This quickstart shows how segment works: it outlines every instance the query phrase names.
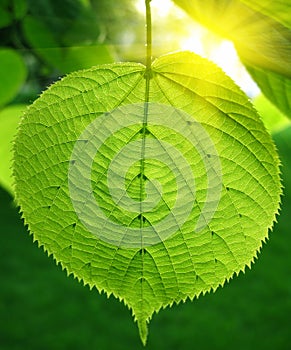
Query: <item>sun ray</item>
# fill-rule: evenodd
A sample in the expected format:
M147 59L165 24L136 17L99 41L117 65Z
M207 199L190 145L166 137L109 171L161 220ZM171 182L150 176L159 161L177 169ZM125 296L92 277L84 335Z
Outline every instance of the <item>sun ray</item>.
M183 32L176 28L176 30L172 33L167 34L165 42L169 41L168 36L178 43L176 50L188 50L193 52L212 61L221 67L242 89L250 97L256 97L261 91L252 79L241 62L238 56L235 48L232 42L222 38L207 29L191 19L170 0L152 0L151 5L154 16L156 19L156 23L161 22L161 26L167 25L167 17L170 17L171 22L175 19L179 21L183 20ZM135 4L136 8L139 13L144 13L145 9L144 0L137 0ZM173 22L169 23L169 28L173 28ZM169 50L170 52L172 49L172 45Z

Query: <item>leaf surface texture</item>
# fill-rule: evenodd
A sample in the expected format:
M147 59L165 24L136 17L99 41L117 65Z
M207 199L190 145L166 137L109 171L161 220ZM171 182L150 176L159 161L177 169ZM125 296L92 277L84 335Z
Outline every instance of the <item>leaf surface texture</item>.
M16 196L27 224L34 237L64 268L86 284L119 298L131 309L139 326L141 338L145 342L147 334L147 324L153 314L162 308L216 289L253 262L274 221L278 209L280 196L279 161L272 141L258 115L244 94L216 65L189 52L161 56L152 64L151 76L143 65L136 63L119 63L100 66L70 74L49 88L29 108L23 118L14 148L14 172ZM186 169L183 162L173 169L165 163L172 146L188 165L195 179L195 197L185 222L167 237L155 244L143 244L139 247L124 247L122 242L113 244L91 233L76 213L70 195L68 176L70 168L77 165L78 159L71 159L74 146L88 125L114 110L140 105L140 120L109 135L93 157L90 179L95 200L107 217L106 224L112 221L142 234L168 216L176 202L179 186L191 186L177 180L177 176ZM148 198L149 190L159 188L154 179L160 183L161 200L152 208L138 213L113 201L107 179L108 170L112 160L120 150L133 142L142 143L145 147L137 162L120 164L119 169L125 172L125 183L116 183L116 188L124 186L132 205ZM206 132L217 153L221 171L221 184L216 188L219 197L210 220L198 230L196 226L204 209L213 207L206 205L212 177L208 178L205 163L214 154L204 154L205 160L189 140L192 120ZM172 109L190 117L184 134L175 130L177 122L166 112ZM148 105L161 105L160 123L145 123L145 111ZM157 143L165 147L159 154L146 160L146 150ZM99 136L107 132L106 119L95 131ZM100 221L100 214L91 212L92 226ZM83 180L80 172L80 192L88 179ZM80 199L86 209L87 195ZM186 204L182 201L181 212L187 210ZM124 113L116 123L129 116ZM89 140L81 138L85 148Z

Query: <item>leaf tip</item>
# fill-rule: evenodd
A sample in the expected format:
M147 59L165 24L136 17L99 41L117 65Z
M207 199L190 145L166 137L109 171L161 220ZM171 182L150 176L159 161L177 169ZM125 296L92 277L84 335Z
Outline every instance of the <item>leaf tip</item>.
M146 346L147 339L148 333L148 328L147 323L145 319L141 319L143 320L138 320L138 324L139 334L141 341L144 347L145 346Z

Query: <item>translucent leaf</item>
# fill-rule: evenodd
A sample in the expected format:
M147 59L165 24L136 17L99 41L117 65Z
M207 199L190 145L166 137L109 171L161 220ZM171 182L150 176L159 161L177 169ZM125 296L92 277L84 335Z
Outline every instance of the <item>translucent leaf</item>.
M238 0L221 0L223 1L207 0L202 2L179 0L174 1L180 6L191 16L215 32L228 39L233 41L240 57L265 95L282 111L290 118L290 104L289 99L291 80L291 66L290 62L291 52L291 30L272 17L266 15L262 12L257 11ZM280 6L276 1L260 2L265 9ZM285 2L286 13L290 19L290 1ZM248 5L250 1L245 1ZM252 7L259 7L255 5Z
M12 172L11 168L12 164L12 142L17 130L17 127L20 121L20 118L24 111L26 106L24 105L13 105L0 110L0 160L1 158L0 167L0 185L12 194Z
M20 55L16 51L9 49L0 49L0 75L1 87L5 87L0 89L0 106L4 105L13 99L24 82L27 74L25 65Z
M260 88L266 97L276 106L289 118L291 118L291 79L274 72L260 69L256 67L248 66L248 70L252 76L257 82Z
M268 130L273 133L278 131L286 127L291 124L291 121L281 112L262 94L261 94L253 99L253 103L255 107L261 116L264 123L267 129Z
M283 180L284 192L283 203L282 208L284 208L285 214L284 219L281 223L283 228L282 232L286 233L289 232L290 224L290 218L289 214L291 209L291 164L290 160L291 160L290 156L291 152L291 126L289 126L279 131L274 134L274 139L279 150L280 154L280 158L282 162L283 167L282 176Z
M26 222L35 238L64 268L86 284L119 298L131 309L139 327L141 339L145 343L147 335L147 325L153 313L165 307L216 289L253 262L268 234L268 229L272 227L279 204L280 184L277 155L272 141L259 117L244 94L217 66L191 53L185 52L160 57L153 63L151 73L142 64L132 63L111 64L73 73L50 87L28 110L23 119L14 147L14 172L16 195Z
M249 6L271 17L272 17L286 26L290 28L291 28L291 1L289 0L278 0L274 1L270 0L243 0L241 1L245 3Z

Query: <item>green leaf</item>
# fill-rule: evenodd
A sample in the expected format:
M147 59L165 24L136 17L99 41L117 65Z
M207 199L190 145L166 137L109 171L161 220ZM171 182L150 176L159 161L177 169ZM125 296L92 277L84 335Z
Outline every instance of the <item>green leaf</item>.
M66 73L81 69L93 67L91 66L98 64L111 63L113 60L111 52L109 46L102 44L98 44L96 45L82 46L78 46L70 47L63 49L63 59L59 62L55 62L56 66L59 67L60 71Z
M26 107L25 105L13 105L0 110L0 126L1 124L0 133L0 160L1 158L0 167L0 185L4 188L11 193L13 192L12 187L12 168L11 170L12 162L12 142L17 130L17 127L20 121L20 118L24 111Z
M250 7L271 17L280 22L284 25L290 28L291 28L291 1L289 0L278 0L274 1L266 0L265 1L259 0L241 0Z
M25 0L13 0L13 7L14 15L15 19L21 19L26 15L28 7L27 1Z
M280 154L280 159L282 163L283 167L282 176L283 179L284 193L282 209L283 207L285 212L285 220L280 222L285 229L281 231L289 232L289 226L290 224L289 215L291 208L291 164L290 160L291 160L290 156L291 152L291 126L289 126L279 131L274 134L274 139L279 150Z
M113 62L112 56L110 50L107 45L100 44L90 45L89 46L78 44L78 46L68 47L62 47L53 34L53 32L43 23L31 16L27 16L23 22L25 36L30 44L34 49L35 52L46 62L54 68L59 69L61 73L68 73L80 69L88 68L93 65Z
M276 106L289 118L291 118L291 79L271 71L267 71L256 67L247 66L247 69L258 84L261 90L268 99Z
M0 76L1 86L6 88L1 88L0 93L0 107L13 99L26 79L26 68L21 56L15 51L10 49L0 49L0 63L1 61L0 70Z
M0 28L6 27L10 25L13 19L13 17L9 10L9 0L2 0L0 6Z
M141 339L145 344L147 335L147 324L154 313L169 305L194 298L216 289L253 262L268 234L278 209L281 190L277 156L272 140L246 96L216 65L189 52L161 56L153 64L150 73L142 64L132 63L111 64L73 73L50 87L25 113L14 145L14 172L16 196L26 222L36 241L68 271L88 285L122 300L132 311L139 328Z
M290 120L273 105L263 94L261 94L253 99L253 103L255 107L259 113L267 129L268 130L273 133L277 132L282 129L291 124Z
M10 26L13 22L14 19L18 20L22 18L25 14L27 10L27 4L26 0L1 0L0 7L0 28L6 27Z
M290 64L291 48L291 31L275 20L259 12L255 11L238 0L224 0L220 1L212 0L207 0L202 3L198 2L191 2L183 0L175 0L176 3L184 9L191 16L217 33L226 38L233 41L239 54L244 62L291 77L291 68Z
M223 37L233 41L240 57L263 92L275 105L289 117L291 116L290 112L289 93L291 82L291 67L290 63L291 51L291 30L286 27L275 19L255 10L242 2L237 0L223 0L219 1L211 0L207 0L202 2L179 0L174 1L185 10L192 17ZM271 8L270 2L263 2L264 6ZM286 3L286 9L291 6ZM290 10L287 15L290 19ZM273 1L272 4L278 3ZM287 98L283 97L287 94Z

